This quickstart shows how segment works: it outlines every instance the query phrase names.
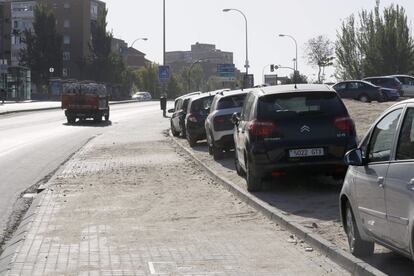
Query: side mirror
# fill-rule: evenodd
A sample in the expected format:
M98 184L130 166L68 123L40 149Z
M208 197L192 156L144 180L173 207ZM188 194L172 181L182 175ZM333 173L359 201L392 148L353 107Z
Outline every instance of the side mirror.
M240 121L240 118L238 113L233 113L231 119L231 120L234 125L238 125Z
M363 166L364 161L363 163L362 150L360 149L354 149L346 153L344 160L345 164L349 166Z
M168 113L174 113L175 110L174 109L170 109L169 108Z

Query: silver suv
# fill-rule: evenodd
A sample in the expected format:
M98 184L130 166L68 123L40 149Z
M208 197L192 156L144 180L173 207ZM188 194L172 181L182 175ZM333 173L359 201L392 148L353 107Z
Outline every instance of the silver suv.
M351 252L357 256L365 256L373 254L375 242L411 258L414 257L414 157L414 100L408 100L394 105L385 112L375 123L361 143L359 148L348 152L345 157L345 161L349 166L340 197L340 202L342 222L346 232Z
M235 91L228 91L224 90L216 94L214 98L210 109L210 113L205 122L205 126L207 137L207 141L209 152L216 160L221 158L223 150L231 150L234 146L233 132L234 126L232 122L232 117L233 113L239 113L240 111L247 93L246 91L237 90Z

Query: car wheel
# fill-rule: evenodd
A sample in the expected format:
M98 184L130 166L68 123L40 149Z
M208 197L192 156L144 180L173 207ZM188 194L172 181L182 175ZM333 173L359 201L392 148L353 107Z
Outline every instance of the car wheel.
M107 114L105 114L104 118L106 122L108 122L110 118L110 115L109 110Z
M211 141L212 138L210 137L212 137L210 133L210 136L208 133L207 135L207 139L208 151L209 155L213 155L213 147Z
M238 158L237 151L235 148L235 155L234 159L236 171L239 176L245 176L245 173L241 166L239 161Z
M246 174L247 190L250 192L257 192L261 190L262 188L262 178L255 175L255 172L252 167L251 169L251 164L247 157L246 166Z
M190 147L192 148L195 147L197 141L195 139L190 136L191 135L187 133L186 138L188 142Z
M222 149L214 145L214 142L212 147L213 155L214 160L220 160L222 157Z
M359 96L358 99L359 101L363 102L367 103L365 102L370 102L370 99L367 95L363 94Z
M348 202L346 209L346 232L348 240L349 247L352 254L357 257L369 256L373 254L374 250L374 242L366 241L362 240L359 233L353 212Z
M67 123L70 124L74 124L76 121L76 117L71 116L67 116Z
M172 122L171 121L171 125L170 129L171 127L171 132L174 137L176 137L180 135L181 134L177 131L175 129L173 126Z

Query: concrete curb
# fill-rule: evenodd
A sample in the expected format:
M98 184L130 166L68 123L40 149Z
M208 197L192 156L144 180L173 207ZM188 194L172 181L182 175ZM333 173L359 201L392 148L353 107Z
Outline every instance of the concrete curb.
M175 138L171 137L174 142L202 167L206 170L209 175L216 181L222 184L225 188L247 204L259 211L269 219L281 225L299 238L318 250L330 259L345 269L353 275L385 276L385 274L374 267L363 261L344 251L330 242L326 240L294 221L284 214L278 209L259 199L252 194L242 189L227 179L219 175L212 169L198 158L197 158L193 152L179 143Z
M52 110L56 110L61 109L60 105L59 107L53 107L39 108L20 110L14 110L10 111L0 112L0 116L3 115L14 114L19 113L32 112L45 111ZM110 103L110 107L112 105L126 104L131 103L138 103L138 101L128 100L127 101L123 101L115 102Z

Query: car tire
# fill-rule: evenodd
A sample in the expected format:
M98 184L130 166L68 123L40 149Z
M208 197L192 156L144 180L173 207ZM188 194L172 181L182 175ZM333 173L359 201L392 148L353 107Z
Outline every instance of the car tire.
M361 94L358 98L358 100L362 102L367 103L371 101L368 95L364 94Z
M74 124L76 121L76 117L71 116L67 116L67 123L70 124Z
M108 122L110 118L110 115L109 110L107 114L105 114L104 118L106 122Z
M247 190L250 192L256 192L261 191L262 187L262 178L257 176L255 173L255 172L251 166L251 162L247 157L246 164L246 174Z
M198 141L193 138L187 133L186 138L188 142L190 147L192 148L196 146L196 142Z
M213 155L213 150L212 141L211 143L212 136L211 134L207 134L207 139L208 151L209 155ZM208 132L207 131L206 129L206 132L207 133L210 133Z
M175 128L174 128L172 123L170 124L171 126L170 127L172 135L175 137L178 137L180 134L180 132L176 131Z
M222 153L222 149L214 145L214 141L213 143L212 150L213 154L212 154L215 161L216 159L216 161L221 159L223 154Z
M241 166L239 161L238 158L237 151L235 148L235 153L234 160L236 171L238 175L244 177L245 175L245 173Z
M354 256L359 257L369 256L373 255L375 243L370 241L365 241L361 239L359 232L353 212L349 202L346 207L346 223L345 228L348 240L349 247L351 252Z

